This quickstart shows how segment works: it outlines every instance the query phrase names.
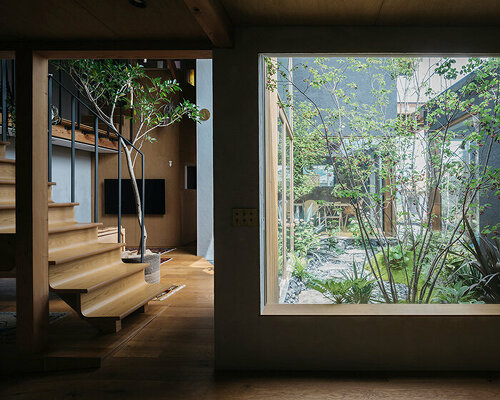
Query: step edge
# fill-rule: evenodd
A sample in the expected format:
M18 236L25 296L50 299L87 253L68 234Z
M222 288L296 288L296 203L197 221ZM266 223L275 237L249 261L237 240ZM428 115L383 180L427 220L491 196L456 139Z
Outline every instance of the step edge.
M152 285L157 285L157 290L153 291L151 295L146 296L143 300L131 307L130 307L119 315L111 316L97 316L93 317L91 313L95 313L98 310L103 308L107 305L114 302L106 303L101 307L97 308L90 313L90 315L85 315L83 312L82 315L86 318L104 318L108 319L121 320L149 302L152 299L171 285L171 283L162 282ZM121 297L129 295L134 291L130 291L119 297ZM145 282L145 285L151 285ZM141 288L144 287L146 286L141 286ZM117 298L115 301L119 300Z
M71 293L90 293L96 290L116 282L120 280L128 277L147 268L148 264L143 264L137 263L135 269L131 269L120 275L116 275L109 279L95 284L87 288L60 289L51 287L51 290L56 293L68 294ZM118 265L121 263L110 264L113 265Z
M51 255L49 253L49 265L56 265L65 263L97 255L112 251L117 249L125 245L125 243L102 243L98 242L91 242L94 244L103 244L95 249L86 253L80 253L73 256L56 259L50 259ZM77 251L79 247L75 245L74 250ZM72 247L64 249L67 250L72 249L70 248Z
M64 224L60 226L49 226L48 232L49 234L54 233L59 233L63 232L81 230L94 228L103 225L103 223L75 223L73 224Z
M48 204L48 208L61 208L68 207L77 206L80 204L75 202L71 203L61 203L49 202ZM9 210L17 208L15 202L12 202L12 203L5 204L7 203L1 204L0 202L0 210Z
M14 179L0 179L0 185L14 185L16 184L16 180ZM54 186L57 184L54 182L48 182L48 186Z

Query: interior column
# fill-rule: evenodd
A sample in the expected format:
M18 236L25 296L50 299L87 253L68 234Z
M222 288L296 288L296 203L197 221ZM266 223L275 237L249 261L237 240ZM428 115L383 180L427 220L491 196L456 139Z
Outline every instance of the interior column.
M31 50L22 49L16 52L16 216L16 273L17 339L19 348L24 352L35 352L43 349L46 344L48 335L49 293L48 278L48 195L47 146L48 106L47 102L48 78L48 61Z

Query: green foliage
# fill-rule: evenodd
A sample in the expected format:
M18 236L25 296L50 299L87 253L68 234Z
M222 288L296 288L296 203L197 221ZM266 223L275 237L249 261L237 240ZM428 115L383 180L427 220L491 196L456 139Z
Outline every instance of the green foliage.
M294 250L297 256L302 257L306 257L309 252L319 246L321 241L319 234L325 228L321 225L315 226L312 206L310 206L308 210L305 211L304 220L295 220L294 227ZM278 224L278 242L279 249L282 249L282 229L281 224ZM281 220L282 210L281 205L278 208L278 219ZM287 228L287 243L290 243L290 230Z
M489 204L479 204L479 198L494 193L500 197L500 170L489 165L492 147L500 143L500 58L471 58L460 68L454 58L443 58L423 72L423 59L402 57L373 58L349 57L330 59L320 57L307 64L295 64L293 69L302 68L309 73L304 82L291 82L294 92L285 96L282 106L297 110L300 106L303 112L295 112L308 143L322 143L322 149L311 149L326 159L319 164L330 166L334 171L336 184L332 195L350 201L363 225L375 227L369 235L381 243L387 243L386 233L380 222L389 205L396 219L389 235L401 241L398 246L384 245L382 251L371 247L367 239L362 242L371 260L378 265L373 271L386 302L399 301L384 291L384 283L389 285L393 296L396 291L395 284L404 282L408 287L408 303L431 302L433 289L446 282L446 278L461 269L466 260L456 246L464 234L464 222L484 213ZM485 256L473 243L469 246L477 260L473 268L482 275L473 293L481 287L485 301L499 301L500 278L493 264L483 267ZM431 86L433 80L421 77L438 75L445 81L465 77L460 84L442 93L440 87ZM293 74L285 68L274 66L269 58L266 65L285 83ZM400 110L394 118L394 98L400 107L414 102L416 97L423 105L417 109ZM498 235L499 224L484 228L484 233L493 237ZM348 230L361 237L359 224L352 223ZM331 98L330 104L316 103L315 98ZM277 88L279 81L268 76L271 88ZM312 153L303 155L314 165L317 161ZM309 190L305 182L296 181L303 191ZM459 115L471 115L463 122L456 121ZM439 217L434 211L440 208Z
M473 261L469 263L470 268L469 272L465 273L461 271L460 276L463 280L468 280L471 284L471 288L479 292L482 298L488 303L500 303L500 243L497 238L493 241L484 236L479 236L479 241L476 239L474 230L466 218L465 225L468 235L468 241L462 241L464 249L473 256Z
M367 273L363 267L359 268L353 257L353 269L351 273L343 273L344 280L350 283L351 288L348 294L348 299L350 303L362 304L366 304L370 302L376 285L376 281L369 278Z
M83 96L88 99L99 116L113 125L114 114L119 104L124 104L126 108L133 110L133 121L136 125L136 132L132 142L137 143L141 146L143 141L156 142L157 138L152 135L155 128L167 126L180 121L185 116L196 121L200 120L198 107L188 100L179 100L178 96L182 90L178 81L151 77L147 74L142 66L129 64L121 61L105 60L79 59L81 60L65 60L53 62L56 67L65 71L71 76L76 86Z
M309 223L299 221L295 223L294 230L294 244L295 252L301 256L301 257L305 257L311 250L317 248L320 244L320 239L318 233L318 228L313 225L310 221Z
M332 279L321 280L319 279L312 279L308 284L309 287L319 292L326 298L336 304L349 303L350 296L349 293L352 288L352 283L346 280Z
M311 124L311 120L317 118L317 113L308 102L302 102L295 107L293 116L294 136L294 146L293 150L294 164L294 192L297 199L309 193L317 184L313 182L307 172L311 167L322 164L326 157L324 140L322 136L319 136Z
M179 99L181 88L178 82L174 80L166 80L150 77L140 65L132 65L118 60L101 60L82 59L58 61L53 63L56 67L65 71L71 76L77 88L90 103L99 117L106 122L111 129L118 133L114 127L115 113L119 105L124 104L126 109L133 110L132 119L134 123L133 135L130 139L131 144L121 140L126 158L128 171L131 178L139 224L141 224L141 212L142 206L134 169L137 153L132 157L132 152L137 149L142 149L144 142L155 143L158 139L155 135L157 128L166 127L177 122L186 117L195 121L199 121L199 108L188 100ZM143 239L145 244L147 238L147 234L145 230Z
M310 288L319 292L326 298L336 304L366 304L370 302L376 285L375 280L369 279L363 269L358 269L355 262L353 264L353 271L349 274L344 274L342 278L335 278L322 280L315 278L309 280L307 284Z
M474 303L479 304L484 302L476 300L474 294L469 286L465 285L461 282L457 282L453 287L438 287L436 295L432 298L431 302L435 303L454 304Z
M292 264L292 275L302 281L306 281L308 279L309 275L307 271L307 269L308 263L306 258L294 254L291 258Z

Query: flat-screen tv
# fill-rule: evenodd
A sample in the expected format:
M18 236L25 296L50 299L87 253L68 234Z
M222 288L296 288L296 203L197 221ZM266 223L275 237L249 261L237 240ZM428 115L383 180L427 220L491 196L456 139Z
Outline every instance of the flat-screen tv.
M153 214L160 215L165 214L165 179L145 179L145 214ZM104 179L105 214L118 214L118 179ZM131 179L121 179L121 208L122 214L136 214L134 195L132 185ZM140 194L142 189L142 179L137 180Z

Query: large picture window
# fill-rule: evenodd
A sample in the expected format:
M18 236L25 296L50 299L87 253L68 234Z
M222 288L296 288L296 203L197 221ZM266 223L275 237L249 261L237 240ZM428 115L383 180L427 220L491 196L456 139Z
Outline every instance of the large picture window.
M497 238L500 225L500 171L494 167L500 157L500 58L396 57L262 57L265 176L265 302L277 304L500 304L500 246Z

